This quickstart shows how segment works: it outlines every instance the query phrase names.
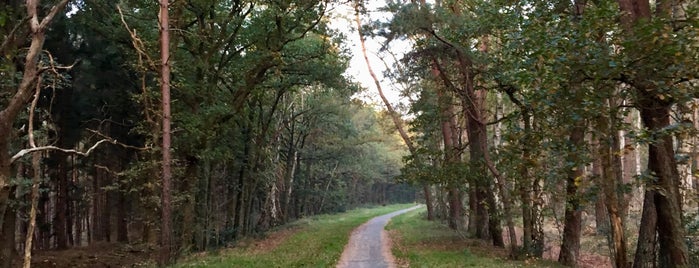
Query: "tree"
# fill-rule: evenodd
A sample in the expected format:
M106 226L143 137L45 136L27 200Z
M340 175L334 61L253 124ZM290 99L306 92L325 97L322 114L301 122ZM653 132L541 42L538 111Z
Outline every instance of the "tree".
M169 31L169 0L161 0L160 5L159 20L160 26L161 76L160 80L162 95L162 145L162 213L161 240L161 250L159 262L162 265L170 263L172 258L172 231L171 227L172 221L172 191L171 148L171 134L170 83L170 57L169 48L170 44Z
M354 4L355 14L355 20L362 50L362 53L369 72L376 85L379 95L385 106L387 111L393 122L396 129L400 135L411 154L417 154L416 149L412 141L405 130L403 121L395 110L392 105L386 97L384 93L380 82L373 70L370 63L365 43L364 35L362 32L362 25L360 17L362 1L356 0ZM433 220L433 207L430 189L427 184L423 184L423 193L427 209L427 220ZM452 228L456 228L455 224Z
M39 64L39 58L42 52L46 31L53 19L67 4L69 0L64 0L51 7L50 11L40 20L39 15L39 0L28 0L26 6L31 42L24 61L24 68L21 79L12 97L6 104L7 105L0 113L0 149L0 226L2 226L2 241L0 259L6 268L11 265L14 243L14 220L13 216L15 212L9 205L10 195L12 188L10 181L12 176L10 150L11 137L13 137L13 130L12 126L20 111L27 103L32 95L31 93L36 85L38 78L43 69ZM12 32L3 39L2 50L5 54L5 46L14 40L16 32Z
M687 247L684 241L684 229L682 225L682 207L679 189L680 181L671 134L662 131L671 125L671 106L684 100L682 82L688 77L686 72L692 70L692 67L676 69L668 68L682 63L687 59L671 54L680 51L687 51L682 42L683 30L673 30L672 23L683 18L684 14L673 11L678 5L670 1L659 1L654 15L651 11L650 2L642 0L619 0L618 3L621 14L621 22L626 40L624 44L630 59L639 59L651 50L665 56L660 61L652 62L642 61L637 64L629 63L621 75L621 80L635 90L635 101L640 112L643 124L652 134L652 139L648 145L649 155L648 170L652 179L647 184L641 225L646 226L639 235L637 254L647 254L656 232L658 238L660 263L669 267L685 267L689 265ZM648 71L653 66L661 66L669 71L660 74ZM646 265L647 259L637 255L635 267ZM671 37L670 33L678 37Z

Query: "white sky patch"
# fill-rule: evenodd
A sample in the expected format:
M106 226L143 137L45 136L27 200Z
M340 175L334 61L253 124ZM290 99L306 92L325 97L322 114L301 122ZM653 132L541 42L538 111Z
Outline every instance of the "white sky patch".
M357 94L354 97L365 101L372 104L379 109L385 109L384 105L380 98L374 81L370 75L361 50L361 46L356 27L354 7L350 3L337 7L333 12L333 18L331 21L331 27L340 31L347 37L345 46L351 51L352 55L349 68L345 74L361 84L366 90ZM407 100L400 98L400 85L394 85L390 79L383 76L386 69L385 65L377 55L383 43L384 39L379 37L374 38L367 36L365 44L366 44L368 56L374 72L380 80L384 93L394 107L397 107L400 103L407 104ZM379 19L383 21L390 19L392 14L384 12L379 12L378 9L386 5L385 0L372 0L367 3L368 14L362 14L361 20L363 24ZM390 45L390 49L396 56L400 60L404 54L412 49L409 42L401 40L393 40ZM390 54L384 52L380 54L389 66L392 67L394 60Z

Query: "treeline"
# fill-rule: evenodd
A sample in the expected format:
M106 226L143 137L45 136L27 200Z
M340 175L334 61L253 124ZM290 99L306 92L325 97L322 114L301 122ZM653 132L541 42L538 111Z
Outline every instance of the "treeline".
M383 49L390 50L393 40L410 40L412 49L390 69L393 82L403 84L404 95L411 98L409 126L414 135L405 141L416 145L408 157L401 178L423 186L429 218L445 219L451 227L510 250L515 258L542 257L545 248L560 241L559 263L571 266L579 265L582 230L596 219L597 232L607 237L610 256L615 267L692 267L699 265L697 249L697 145L699 82L699 53L697 2L632 0L606 1L446 1L391 1L380 11L392 13L391 19L365 20L362 35L375 37L386 43ZM368 1L354 1L357 12L366 18ZM557 226L561 228L555 233L545 233ZM582 217L585 211L596 217Z
M170 10L172 84L173 252L185 253L226 246L241 238L308 215L340 211L365 204L414 201L413 187L392 182L398 174L404 150L391 129L382 126L386 116L352 97L360 88L343 75L349 61L340 35L327 27L331 1L192 1L171 1ZM33 250L67 249L104 241L157 244L161 236L161 124L158 4L154 1L9 1L0 2L0 31L3 37L0 64L0 235L1 267L11 267L11 260L21 256L27 263Z

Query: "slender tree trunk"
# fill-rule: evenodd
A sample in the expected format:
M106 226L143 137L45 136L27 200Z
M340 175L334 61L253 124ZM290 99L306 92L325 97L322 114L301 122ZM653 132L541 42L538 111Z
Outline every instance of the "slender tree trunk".
M40 164L41 158L41 152L36 152L32 153L32 183L30 199L30 217L26 234L23 268L27 268L31 267L32 248L34 233L36 225L37 208L39 195L39 189L41 181L41 168ZM35 92L33 100L30 107L28 122L28 143L33 148L37 147L34 135L34 115L41 91L40 83L41 79L39 77L37 88ZM23 177L23 173L18 175Z
M597 152L597 156L593 164L593 171L598 178L602 193L599 197L596 206L596 210L598 226L598 231L606 235L614 262L616 268L624 268L628 266L626 244L624 221L624 196L619 190L623 185L623 179L621 171L621 164L620 138L618 128L618 107L613 98L609 98L605 102L606 115L600 116L595 122L600 134L596 143ZM600 212L601 208L606 208L606 214Z
M657 214L655 206L655 198L656 192L652 190L646 189L644 196L641 221L639 225L639 230L637 246L633 264L633 268L652 268L656 267L656 248L657 242L656 238L657 218Z
M159 258L159 264L164 265L169 264L172 260L172 252L173 248L172 239L172 207L171 203L172 195L171 191L172 187L171 156L170 146L171 142L170 119L171 121L170 102L170 56L169 47L170 43L169 36L169 0L160 0L160 6L159 19L160 29L161 75L160 79L162 95L162 109L163 114L162 121L162 194L162 204L161 246Z
M30 214L29 223L28 229L26 234L24 256L24 261L23 268L31 268L31 263L33 244L34 232L36 225L37 208L38 204L39 194L39 188L41 179L40 168L40 152L33 152L32 155L32 168L33 172L32 177L31 200Z
M54 161L57 161L56 168L53 173L55 175L54 179L56 182L57 191L56 192L56 206L55 215L54 232L56 236L56 246L58 250L68 249L67 229L68 215L68 184L65 164L67 155L62 152L55 152L56 156L54 157Z
M628 266L626 254L626 239L624 233L624 221L621 212L621 208L619 202L617 182L622 178L615 177L615 164L613 162L614 157L611 155L617 152L608 144L599 143L600 151L599 153L602 159L603 164L602 181L602 186L604 194L604 203L607 209L608 214L611 248L615 267L620 268L624 268Z
M370 63L366 49L365 40L361 30L362 28L360 16L360 0L356 0L355 5L355 20L360 40L363 56L369 72L376 85L379 94L398 132L412 155L416 155L416 151L411 139L405 130L403 123L403 121L385 96L379 80L373 70ZM432 205L426 200L431 200L430 191L428 191L425 185L423 190L427 204L427 208L428 220L432 220L432 215L434 214Z
M197 229L202 228L196 225L196 211L198 184L198 180L205 180L200 175L198 171L199 164L194 156L188 156L187 165L184 178L182 178L181 192L185 193L186 199L182 201L182 224L177 228L181 229L181 239L180 244L183 249L189 250L193 247L194 235Z

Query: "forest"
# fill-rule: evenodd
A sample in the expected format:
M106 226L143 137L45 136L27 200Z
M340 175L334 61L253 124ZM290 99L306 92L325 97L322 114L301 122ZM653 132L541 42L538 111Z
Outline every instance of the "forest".
M613 267L698 267L699 259L699 3L695 0L489 0L388 0L376 10L374 1L348 0L120 0L4 0L0 2L0 204L0 267L30 266L33 252L62 250L106 243L147 244L158 248L157 264L167 265L188 254L229 246L238 240L305 217L374 204L421 202L427 205L426 219L442 222L467 236L505 248L512 259L543 258L553 242L560 250L554 258L563 266L579 266L583 239L589 232L602 237ZM351 57L362 57L369 71L373 80L367 87L346 73ZM400 91L400 103L386 96L386 83ZM347 20L355 29L348 31L332 27L334 20ZM380 105L356 96L369 93L381 96ZM378 51L368 51L366 42L380 42ZM360 46L363 53L353 56L350 48ZM359 36L359 42L350 42L349 34Z

